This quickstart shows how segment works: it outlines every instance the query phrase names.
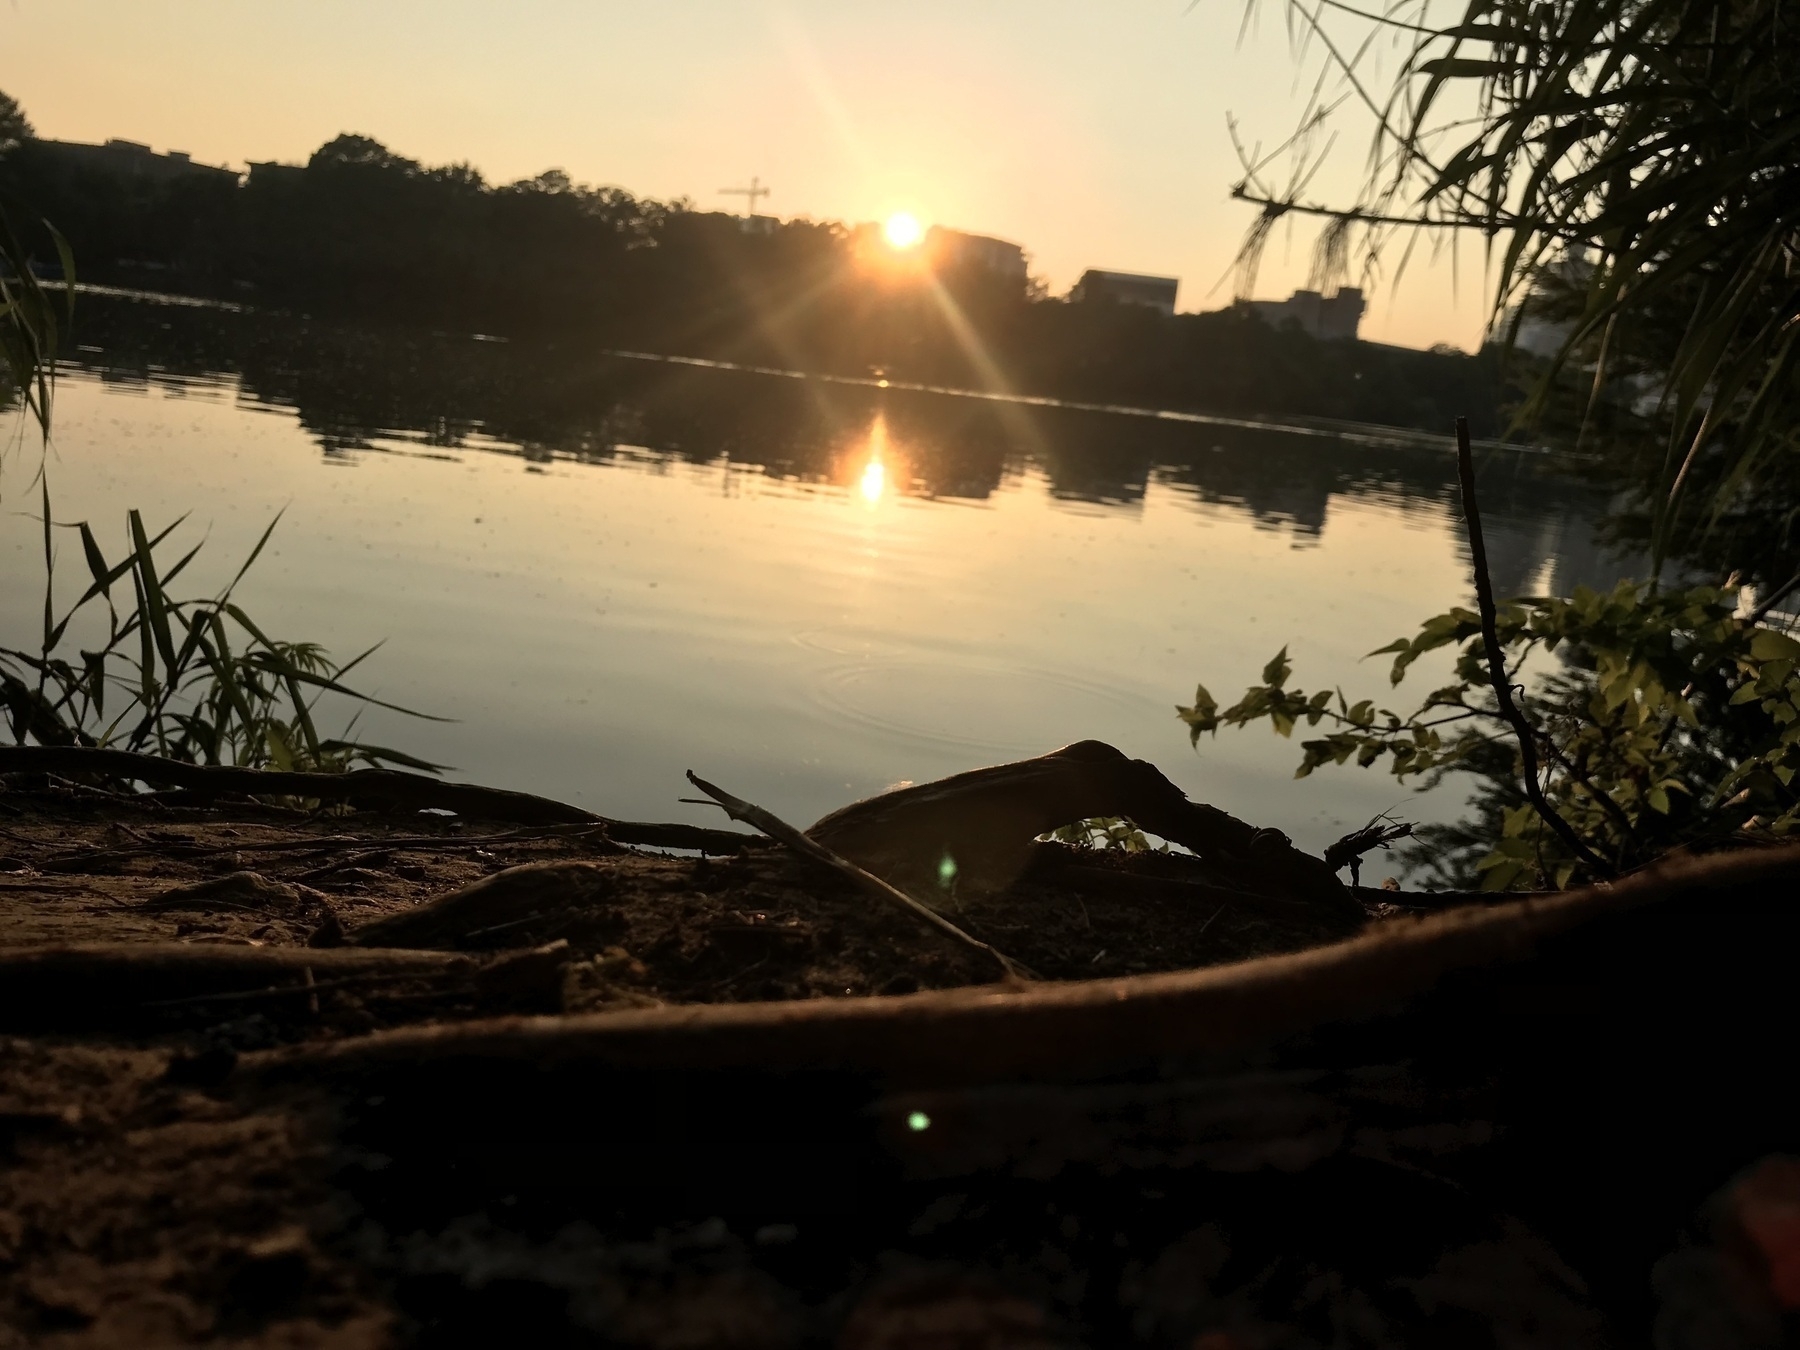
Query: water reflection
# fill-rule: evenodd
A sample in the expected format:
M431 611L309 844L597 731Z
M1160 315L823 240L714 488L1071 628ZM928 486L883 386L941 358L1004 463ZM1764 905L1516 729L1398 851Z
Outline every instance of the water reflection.
M127 504L212 522L221 556L284 501L294 503L257 581L296 630L350 649L383 638L387 696L462 720L446 728L365 728L486 781L571 797L615 814L681 817L679 769L708 767L800 820L901 778L922 779L1093 734L1154 760L1188 789L1312 841L1409 798L1376 774L1319 775L1293 786L1294 743L1259 734L1220 738L1193 755L1171 713L1200 677L1225 696L1288 643L1308 684L1364 678L1379 697L1386 681L1361 655L1466 594L1452 460L1442 450L937 396L903 388L833 384L429 335L335 330L290 317L212 314L98 300L78 309L82 346L64 406L59 482L71 518L112 519ZM1603 496L1531 455L1490 452L1480 466L1495 582L1505 592L1611 583L1620 566L1591 543ZM29 597L28 549L0 553L0 581Z
M985 501L1027 462L1041 466L1058 500L1130 508L1140 506L1152 474L1208 502L1238 506L1265 524L1316 539L1337 495L1375 496L1398 503L1447 501L1454 479L1447 456L1435 449L1370 446L1240 426L1197 426L950 399L925 394L603 358L564 349L483 342L464 337L340 330L266 315L229 315L96 299L82 311L80 364L116 387L154 383L195 396L234 397L249 406L293 411L321 449L333 455L392 450L405 443L442 450L495 450L536 460L611 463L649 453L695 463L729 460L775 477L839 483L846 459L857 461L857 484L870 461L881 462L883 492ZM1573 515L1589 516L1603 501L1526 455L1495 452L1481 468L1492 511L1533 515L1567 502ZM907 447L905 471L897 471L892 448Z
M351 465L359 454L471 451L512 454L543 465L561 460L653 470L658 463L726 464L780 480L846 486L870 505L894 495L984 503L1030 466L1042 471L1053 499L1074 505L1138 512L1153 479L1198 503L1237 508L1302 548L1317 545L1335 500L1353 496L1435 516L1456 499L1453 463L1442 450L1402 444L1382 446L1240 425L1204 426L948 398L894 388L874 379L856 386L674 364L660 365L466 336L344 329L281 316L221 312L90 297L80 314L78 365L118 390L154 385L187 398L232 398L251 408L293 412L327 457ZM1480 466L1496 585L1502 592L1606 584L1630 569L1595 542L1592 525L1607 508L1607 496L1530 453L1493 450Z

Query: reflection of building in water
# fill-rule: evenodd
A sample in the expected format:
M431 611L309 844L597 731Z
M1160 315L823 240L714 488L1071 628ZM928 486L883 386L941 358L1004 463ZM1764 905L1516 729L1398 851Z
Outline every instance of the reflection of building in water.
M1276 329L1292 323L1315 337L1327 339L1357 339L1360 320L1366 309L1363 293L1359 288L1343 287L1329 298L1314 290L1296 290L1291 297L1282 301L1252 300L1240 302L1249 313Z
M104 171L118 177L150 182L197 178L236 182L239 176L235 170L193 162L187 153L173 150L160 155L145 144L114 138L100 144L35 139L30 142L34 154L44 157L52 163L80 169Z
M1601 502L1546 494L1522 510L1499 513L1482 512L1490 575L1498 597L1532 594L1567 596L1578 586L1609 591L1621 578L1645 576L1643 560L1609 551L1594 536Z
M1179 283L1178 278L1089 269L1082 276L1070 293L1070 300L1077 303L1107 302L1145 306L1169 315L1174 314Z
M933 225L926 233L924 244L927 254L938 269L969 269L989 272L1011 280L1024 281L1027 274L1027 263L1023 247L1013 242Z

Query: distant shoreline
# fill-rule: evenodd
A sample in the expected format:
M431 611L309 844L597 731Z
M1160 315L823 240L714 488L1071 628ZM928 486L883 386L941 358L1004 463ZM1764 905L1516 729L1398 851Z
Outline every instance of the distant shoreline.
M594 355L615 359L871 389L923 394L1019 406L1093 413L1191 425L1262 431L1341 441L1378 448L1422 449L1452 453L1456 442L1448 435L1383 424L1297 415L1248 417L1116 403L1067 399L1002 390L987 390L882 377L809 371L699 357L600 347ZM240 314L280 314L243 303L95 283L76 282L74 292L104 298ZM1595 457L1540 444L1523 444L1479 438L1472 444L1487 453L1509 452L1577 462L1590 461ZM473 341L508 343L512 339L481 333L441 334Z

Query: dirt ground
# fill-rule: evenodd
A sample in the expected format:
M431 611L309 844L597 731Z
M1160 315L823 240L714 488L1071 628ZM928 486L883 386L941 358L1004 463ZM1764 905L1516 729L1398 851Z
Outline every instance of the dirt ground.
M510 950L561 940L569 943L562 1011L647 1002L701 1003L902 993L992 980L993 965L866 895L827 869L759 839L734 856L677 855L622 848L579 828L522 828L424 813L309 816L250 807L189 810L128 805L99 795L12 793L0 818L0 949L63 943L162 942L280 947L305 947L323 925L351 934L509 868L527 864L588 863L581 902L546 904L542 914L493 932L472 932L426 944L470 951ZM1007 892L963 901L953 893L933 897L936 907L965 929L1051 979L1091 978L1202 966L1313 945L1345 931L1302 903L1257 902L1208 886L1205 871L1181 855L1104 853L1045 843L1029 872Z
M1800 850L1694 866L1549 900L1421 915L1422 898L1361 891L1329 903L1234 888L1197 858L1038 846L1006 890L930 897L965 932L1035 973L1034 983L787 848L749 837L716 854L621 847L591 824L531 826L418 811L301 811L267 803L143 796L21 774L0 779L0 1348L636 1346L651 1350L1017 1350L1127 1346L1174 1350L1759 1350L1800 1345L1800 1133L1786 1086Z
M422 1178L381 1161L406 1152L374 1129L342 1093L306 1086L243 1086L234 1068L276 1050L482 1018L746 1001L844 999L994 982L995 964L784 849L758 841L727 857L625 849L583 828L526 828L423 812L310 814L250 803L188 807L67 784L14 782L0 796L0 960L59 949L155 954L179 947L292 952L303 962L357 951L370 924L415 924L393 944L443 952L444 968L305 977L303 986L246 979L193 993L167 984L126 997L103 966L91 982L0 989L0 1048L0 1346L618 1344L653 1346L1077 1344L1068 1308L1076 1245L1097 1242L1121 1279L1152 1280L1116 1226L1103 1234L1075 1214L1012 1214L1058 1251L1014 1251L1009 1269L925 1257L934 1230L995 1229L992 1204L881 1188L878 1204L741 1197L743 1170L688 1200L556 1199L559 1186L484 1188L439 1161ZM1233 897L1180 857L1100 854L1048 844L1007 894L936 902L961 927L1052 981L1184 968L1315 945L1344 931L1301 904ZM498 874L536 886L498 922L417 927L431 902ZM912 1254L893 1248L893 1233L916 1232ZM794 1215L805 1211L809 1243L796 1245ZM408 1126L429 1134L455 1125L439 1119Z

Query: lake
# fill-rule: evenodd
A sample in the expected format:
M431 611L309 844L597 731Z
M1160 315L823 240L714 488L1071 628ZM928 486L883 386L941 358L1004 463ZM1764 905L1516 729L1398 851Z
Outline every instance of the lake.
M1419 821L1454 816L1465 793L1453 784L1421 798L1386 773L1344 768L1293 781L1300 748L1265 728L1223 732L1192 749L1173 709L1202 681L1227 703L1286 645L1300 686L1332 685L1399 706L1436 686L1430 665L1388 696L1385 661L1362 656L1472 593L1449 448L1303 428L1186 422L662 363L462 336L355 331L289 318L83 296L74 357L62 366L47 473L58 521L89 520L116 557L130 505L156 525L191 512L178 538L207 540L192 590L221 584L278 510L286 514L239 596L266 629L323 643L341 657L385 640L355 681L368 693L455 720L425 723L378 711L362 717L360 734L454 766L452 776L562 798L613 816L718 823L718 812L681 802L688 768L800 824L868 793L1094 737L1154 763L1187 792L1316 849L1385 809ZM1542 455L1490 450L1478 464L1496 585L1503 593L1611 584L1620 569L1592 538L1607 501ZM0 643L31 646L41 622L42 572L34 437L15 413L0 475ZM72 533L61 541L62 599L72 601L86 574Z

